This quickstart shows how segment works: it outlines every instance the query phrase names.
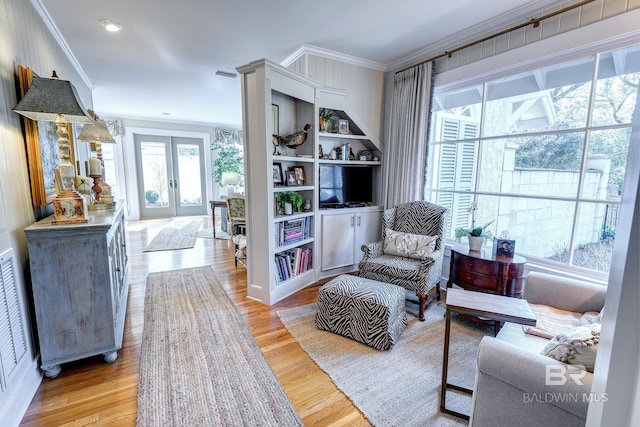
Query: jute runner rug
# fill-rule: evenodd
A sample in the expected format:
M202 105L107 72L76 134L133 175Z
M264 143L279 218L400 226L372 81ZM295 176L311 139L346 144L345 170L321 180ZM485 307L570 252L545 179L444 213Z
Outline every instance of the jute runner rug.
M278 311L278 315L285 326L303 349L347 396L372 424L379 427L388 426L456 426L468 424L464 420L439 412L444 336L444 308L432 303L425 313L426 321L420 322L409 314L409 323L396 345L389 351L379 351L357 342L329 332L318 330L315 326L314 319L317 306L314 304ZM448 374L450 383L472 388L474 384L477 348L482 337L492 331L490 327L478 326L453 314L451 333ZM470 413L471 397L454 392L447 392L447 407L463 413Z
M174 219L162 228L159 232L145 248L143 252L171 250L193 248L196 242L196 235L202 222L202 218L188 219Z
M137 426L297 426L302 424L284 390L266 361L243 320L224 290L219 284L211 267L200 267L148 274L144 315L144 325L139 369Z

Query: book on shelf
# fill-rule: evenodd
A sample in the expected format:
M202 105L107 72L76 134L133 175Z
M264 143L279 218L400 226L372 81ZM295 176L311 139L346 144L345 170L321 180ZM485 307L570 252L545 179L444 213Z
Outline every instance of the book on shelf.
M282 246L291 244L310 238L311 221L311 217L304 217L296 219L283 221L275 223L276 246Z
M312 249L307 247L301 247L292 249L276 254L274 261L276 269L275 276L278 283L288 280L309 270L312 266Z

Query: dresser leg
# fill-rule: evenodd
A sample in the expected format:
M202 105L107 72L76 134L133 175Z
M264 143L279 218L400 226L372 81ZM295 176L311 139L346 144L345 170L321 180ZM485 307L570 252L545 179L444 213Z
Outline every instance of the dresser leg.
M117 358L117 351L111 351L113 352L108 352L103 354L103 358L105 362L109 363L114 362Z
M54 378L58 376L60 374L61 370L61 366L59 365L54 365L46 368L42 368L43 371L46 377L50 378Z

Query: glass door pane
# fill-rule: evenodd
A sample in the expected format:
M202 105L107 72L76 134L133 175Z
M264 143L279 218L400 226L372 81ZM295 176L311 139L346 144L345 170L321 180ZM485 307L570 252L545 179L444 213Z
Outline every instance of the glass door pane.
M170 186L172 182L171 171L171 144L170 137L135 135L136 147L136 165L141 218L158 217L174 216L173 195Z
M174 148L173 152L174 156L174 186L176 198L176 210L178 216L193 215L207 215L205 195L204 165L203 144L203 139L185 138L174 137L172 140Z

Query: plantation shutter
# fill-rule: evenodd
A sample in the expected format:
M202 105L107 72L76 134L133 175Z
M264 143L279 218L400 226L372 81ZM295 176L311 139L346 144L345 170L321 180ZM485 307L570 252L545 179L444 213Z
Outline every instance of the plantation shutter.
M17 284L15 278L12 249L0 255L0 375L0 390L4 389L8 386L9 380L19 362L27 350L20 303L18 299Z
M476 143L472 141L453 143L445 143L440 145L439 158L439 173L437 179L437 189L442 190L472 191L475 172L476 156ZM449 209L451 215L447 225L446 234L450 236L455 228L469 225L470 208L472 200L471 194L459 194L438 192L436 198L436 203ZM440 140L445 141L453 141L476 138L478 134L478 124L444 117L442 121Z

